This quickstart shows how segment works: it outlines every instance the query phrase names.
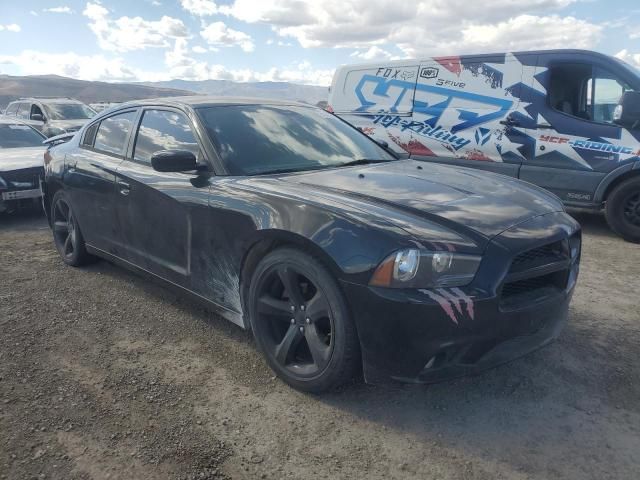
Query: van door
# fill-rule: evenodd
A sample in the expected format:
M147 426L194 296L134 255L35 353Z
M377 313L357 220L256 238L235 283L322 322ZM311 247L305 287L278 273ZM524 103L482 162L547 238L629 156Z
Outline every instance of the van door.
M589 205L594 202L594 194L599 184L608 173L630 161L637 160L640 149L640 142L627 130L613 123L613 111L622 93L633 88L618 70L618 65L600 56L591 57L587 54L576 54L572 56L548 54L540 56L539 66L536 76L541 87L538 91L532 90L528 100L536 117L535 125L524 130L531 140L532 148L527 151L527 158L521 169L520 178L548 189L570 204Z
M517 58L510 54L492 56L448 57L435 58L421 63L414 100L413 121L409 128L412 132L412 157L483 169L517 177L520 164L525 158L519 150L523 137L521 133L508 127L507 119L519 109L523 66Z
M411 120L415 86L419 67L417 62L404 64L383 64L358 67L345 67L337 73L337 82L332 86L331 97L331 105L337 115L377 140L386 142L392 150L401 155L408 155L411 133L406 126Z

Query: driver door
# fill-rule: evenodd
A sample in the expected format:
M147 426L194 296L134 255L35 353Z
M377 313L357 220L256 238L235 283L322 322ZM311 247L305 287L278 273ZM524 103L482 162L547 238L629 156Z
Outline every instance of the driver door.
M181 111L164 107L150 107L143 110L137 128L134 141L127 157L117 168L116 181L117 213L124 259L137 266L181 286L188 287L191 270L191 249L194 215L198 209L208 205L208 182L199 182L200 174L196 172L158 172L151 166L151 156L159 150L189 150L194 152L197 158L201 158L200 149L189 118Z

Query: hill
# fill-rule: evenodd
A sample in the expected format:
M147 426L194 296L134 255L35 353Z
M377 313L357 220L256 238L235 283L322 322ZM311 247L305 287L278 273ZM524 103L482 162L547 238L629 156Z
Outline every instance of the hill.
M285 82L250 82L242 83L225 80L206 80L202 81L173 80L162 82L145 82L144 85L156 87L182 89L208 95L221 96L257 97L284 100L289 100L305 102L314 105L321 101L326 101L328 97L328 88L315 86L296 84Z
M72 97L87 103L104 102L120 102L137 99L171 96L189 95L194 93L189 91L138 84L114 83L78 80L54 75L38 76L16 76L0 75L0 108L4 108L9 102L21 97L40 96L50 96Z

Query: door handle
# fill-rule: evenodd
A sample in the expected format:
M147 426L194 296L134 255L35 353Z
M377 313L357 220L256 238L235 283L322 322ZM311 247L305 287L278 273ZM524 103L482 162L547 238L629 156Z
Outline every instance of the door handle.
M119 181L117 182L119 190L119 191L121 195L125 196L129 195L130 191L130 184L123 182Z

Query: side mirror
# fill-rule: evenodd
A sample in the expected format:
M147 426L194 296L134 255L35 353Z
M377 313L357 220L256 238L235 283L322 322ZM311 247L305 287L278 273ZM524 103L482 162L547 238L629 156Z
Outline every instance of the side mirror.
M629 128L637 128L640 123L640 92L630 91L626 91L621 97L618 104L615 108L613 115L613 121L617 124Z
M162 150L153 154L151 160L152 167L157 171L162 172L180 172L197 170L198 169L196 157L193 152L186 150Z
M41 114L32 114L31 116L31 120L36 121L44 122L44 116Z

